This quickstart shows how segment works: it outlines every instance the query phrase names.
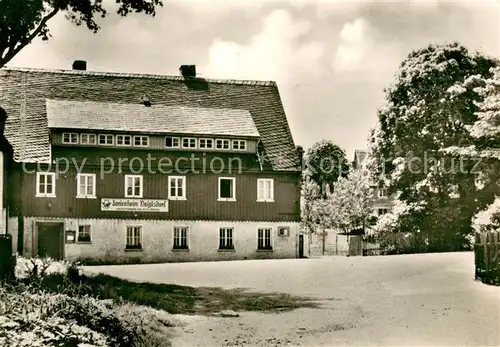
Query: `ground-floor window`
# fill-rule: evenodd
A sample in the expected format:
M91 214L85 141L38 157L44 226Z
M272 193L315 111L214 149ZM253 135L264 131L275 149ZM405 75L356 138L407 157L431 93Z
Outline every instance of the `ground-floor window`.
M173 242L173 249L188 249L188 227L174 227Z
M381 216L385 214L389 213L389 209L385 208L379 208L378 211L377 210L379 216Z
M219 249L234 249L233 238L233 228L220 228L219 237Z
M126 241L126 249L142 249L142 227L140 226L127 226Z
M272 250L272 229L270 228L259 228L258 231L258 247L256 247L260 250Z
M79 225L78 230L77 241L80 242L90 243L91 241L91 229L90 225Z

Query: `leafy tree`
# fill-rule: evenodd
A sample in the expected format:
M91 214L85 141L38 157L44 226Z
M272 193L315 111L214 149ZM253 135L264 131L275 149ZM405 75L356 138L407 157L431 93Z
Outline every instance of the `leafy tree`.
M0 69L38 36L47 41L51 35L47 23L59 13L64 13L67 19L78 25L84 25L93 32L97 32L101 28L96 21L97 17L105 17L107 13L102 4L104 0L0 0ZM162 6L162 0L115 0L119 16L127 16L130 12L143 13L154 17L157 6Z
M306 166L310 173L310 178L319 186L321 195L322 197L326 197L326 192L330 190L339 177L344 177L348 174L349 165L347 160L345 151L331 141L323 140L316 143L307 152Z
M336 183L334 183L332 192L327 194L327 199L324 200L322 208L325 212L320 215L322 219L321 224L329 228L339 229L345 232L349 232L354 229L363 228L371 224L371 218L373 215L373 203L374 195L371 186L372 182L370 172L364 167L351 171L347 177L340 177Z
M319 219L317 207L317 202L320 197L319 191L319 187L311 180L309 172L307 170L303 172L301 188L301 226L302 230L309 234L313 234L318 226Z
M490 68L498 65L498 61L472 52L456 43L444 45L434 45L412 52L402 63L396 77L396 83L386 90L386 103L378 112L379 123L372 139L374 151L378 164L378 170L389 176L391 193L398 192L401 201L411 206L416 204L420 209L410 211L404 217L412 222L405 223L405 231L426 232L429 245L428 250L458 250L468 246L467 238L472 233L471 220L478 208L475 170L476 160L465 160L462 156L442 150L453 146L466 147L477 142L468 129L477 119L478 103L484 98L478 91L479 79L492 77Z

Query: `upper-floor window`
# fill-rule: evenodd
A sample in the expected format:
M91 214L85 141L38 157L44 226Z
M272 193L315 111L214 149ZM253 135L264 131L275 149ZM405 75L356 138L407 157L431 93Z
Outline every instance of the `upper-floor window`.
M180 138L178 137L174 137L169 136L165 137L165 147L168 148L180 148Z
M233 238L233 228L229 228L225 227L219 229L219 249L234 249Z
M173 234L173 249L188 249L188 227L174 227Z
M377 211L379 216L381 216L385 214L389 213L389 209L385 208L378 208L378 210Z
M218 200L223 201L235 201L236 199L235 188L235 178L230 178L220 177L219 179L218 196Z
M182 148L194 148L198 147L196 145L197 139L195 138L182 138Z
M274 180L272 179L258 179L257 182L257 200L259 201L270 202L274 201Z
M143 194L143 176L141 175L125 175L125 197L129 197L142 198Z
M242 151L246 150L246 140L233 140L232 143L232 149L235 150L242 150Z
M36 179L36 197L55 197L55 183L56 177L55 173L49 172L37 172Z
M131 146L132 144L132 137L129 135L116 135L116 145L119 146Z
M212 149L214 148L214 144L213 139L205 139L201 138L203 139L199 139L199 148L202 149Z
M231 149L230 148L230 141L227 139L216 139L216 149L227 150Z
M141 147L148 147L149 145L149 136L134 136L133 138L134 142L134 146Z
M272 250L272 229L270 228L259 228L258 231L258 242L257 249L262 250Z
M95 198L96 196L96 178L95 180L96 175L94 174L78 174L77 177L77 197L80 198Z
M388 188L380 187L378 189L378 197L382 198L383 197L387 197L388 195L387 189Z
M110 134L99 134L98 141L99 145L113 145L114 143L114 135Z
M168 193L169 199L176 200L182 200L186 199L186 180L185 176L169 176L168 183Z
M80 134L80 143L83 144L90 144L95 145L96 143L96 136L95 134L87 133L84 133Z
M65 144L78 144L79 134L77 133L63 133L62 136L62 143Z

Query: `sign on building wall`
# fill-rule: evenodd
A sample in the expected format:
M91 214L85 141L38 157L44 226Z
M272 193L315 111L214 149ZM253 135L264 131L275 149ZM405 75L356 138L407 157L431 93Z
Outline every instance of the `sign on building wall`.
M120 211L143 212L168 212L168 200L144 199L123 199L105 198L101 198L101 211Z

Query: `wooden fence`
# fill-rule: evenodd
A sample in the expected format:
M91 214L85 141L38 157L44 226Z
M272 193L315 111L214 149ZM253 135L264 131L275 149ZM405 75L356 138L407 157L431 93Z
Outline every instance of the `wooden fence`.
M478 233L475 234L475 243L474 247L475 257L475 278L485 283L500 285L500 231L492 231L494 232Z

